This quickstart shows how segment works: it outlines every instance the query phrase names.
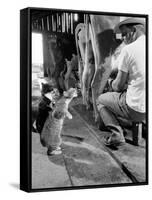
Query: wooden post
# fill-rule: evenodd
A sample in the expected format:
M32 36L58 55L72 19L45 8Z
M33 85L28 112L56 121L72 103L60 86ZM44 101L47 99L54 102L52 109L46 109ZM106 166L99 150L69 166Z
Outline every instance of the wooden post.
M68 21L69 23L68 17L68 13L66 13L66 26L67 30L66 30L68 34L69 25Z
M50 29L49 20L49 16L47 16L47 26L48 32Z
M64 12L63 17L63 29L64 31L62 32L66 32L66 14Z
M50 17L52 18L51 22L52 20L52 33L54 30L54 22L53 15Z
M73 34L73 13L71 13L71 34Z
M71 16L72 15L68 14L69 27L69 31L71 34Z
M63 32L60 30L62 30L61 21L61 15L59 13L59 32Z
M47 68L48 70L48 49L47 40L47 36L44 32L43 34L43 59L44 73L44 77L47 77L48 75L47 70L48 72Z
M41 21L42 19L42 30L44 30L44 21L42 17Z
M60 31L59 30L59 17L57 12L56 17L56 32Z
M49 19L49 29L51 33L52 30L52 19L50 14Z

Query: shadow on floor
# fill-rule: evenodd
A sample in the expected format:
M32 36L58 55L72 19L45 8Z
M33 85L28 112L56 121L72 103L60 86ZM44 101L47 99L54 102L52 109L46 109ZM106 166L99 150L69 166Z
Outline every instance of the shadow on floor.
M96 184L103 183L118 183L128 181L128 179L123 175L120 169L113 159L107 154L107 152L102 149L93 146L84 142L80 143L74 143L74 141L64 141L62 145L63 159L64 162L71 177L73 177L73 180L87 180L90 184L93 183L98 183ZM58 165L63 165L63 164L60 156L49 156L49 160L55 164ZM124 180L122 177L124 176Z

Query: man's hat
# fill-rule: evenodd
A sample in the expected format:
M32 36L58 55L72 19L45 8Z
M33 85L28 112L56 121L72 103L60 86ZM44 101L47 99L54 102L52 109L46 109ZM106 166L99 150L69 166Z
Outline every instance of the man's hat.
M140 24L144 26L145 25L144 21L138 18L129 18L127 19L126 19L120 22L115 26L114 31L116 33L121 33L120 28L122 25L136 25Z

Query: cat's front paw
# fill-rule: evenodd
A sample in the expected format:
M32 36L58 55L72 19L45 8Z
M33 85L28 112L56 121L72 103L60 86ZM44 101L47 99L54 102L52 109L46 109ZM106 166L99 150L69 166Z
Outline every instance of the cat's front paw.
M73 118L71 114L69 114L68 118L71 119Z
M71 114L68 112L67 111L66 116L70 119L72 119L73 118Z

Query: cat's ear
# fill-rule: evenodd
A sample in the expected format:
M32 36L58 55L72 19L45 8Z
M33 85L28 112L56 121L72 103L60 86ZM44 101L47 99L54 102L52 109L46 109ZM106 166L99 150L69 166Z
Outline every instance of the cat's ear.
M40 89L43 91L45 87L44 88L45 84L42 82L41 81Z
M39 86L41 91L43 89L43 85L45 85L41 82L39 82Z
M45 98L46 96L51 102L53 100L52 96L53 95L49 92L45 94Z

